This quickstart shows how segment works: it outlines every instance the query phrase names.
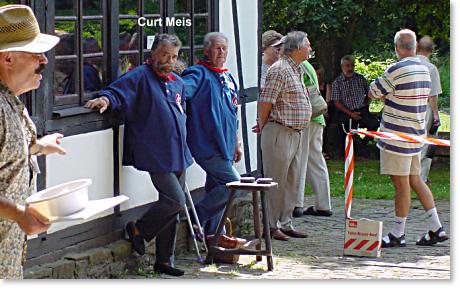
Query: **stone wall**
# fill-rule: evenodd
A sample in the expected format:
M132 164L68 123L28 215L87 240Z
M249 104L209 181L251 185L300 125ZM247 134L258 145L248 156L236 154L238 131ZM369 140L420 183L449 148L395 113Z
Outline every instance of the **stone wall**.
M146 253L143 257L133 252L130 241L125 240L120 240L106 246L95 248L82 252L74 253L70 253L54 263L41 264L24 270L24 279L78 279L123 278L130 271L136 270L138 268L152 268L155 261L155 239L146 244ZM247 236L253 230L252 217L252 203L250 198L237 198L231 209L229 215L233 225L234 235L241 236ZM176 244L176 255L180 255L187 251L194 250L193 241L191 240L186 219L182 219L179 227Z

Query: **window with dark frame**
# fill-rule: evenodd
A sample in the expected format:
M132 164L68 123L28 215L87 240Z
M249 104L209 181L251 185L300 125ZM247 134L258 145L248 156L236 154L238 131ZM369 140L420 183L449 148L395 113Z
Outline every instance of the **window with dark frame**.
M217 30L218 17L215 12L218 4L218 0L120 0L116 1L100 0L53 0L53 8L46 11L46 20L52 19L51 32L60 37L61 41L54 50L54 61L50 61L52 68L50 86L43 93L44 97L51 98L44 102L45 133L53 131L60 131L67 135L78 134L110 127L112 122L107 116L97 116L91 111L84 109L83 105L105 86L118 77L144 62L150 55L150 47L153 37L160 33L176 33L183 43L179 58L187 66L193 65L203 54L202 42L204 35L208 32ZM162 19L162 26L138 26L139 16L148 19ZM167 20L174 18L175 22L189 19L191 25L166 25ZM116 18L119 27L105 27L104 22L108 17ZM85 122L102 122L104 118L105 125L85 127ZM116 69L116 75L108 73Z

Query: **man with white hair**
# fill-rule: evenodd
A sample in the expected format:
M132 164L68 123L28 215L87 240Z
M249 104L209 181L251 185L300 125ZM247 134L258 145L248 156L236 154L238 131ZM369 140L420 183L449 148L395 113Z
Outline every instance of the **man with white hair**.
M240 161L242 155L241 144L238 138L238 86L233 76L224 65L227 59L228 51L228 38L220 32L211 32L205 35L203 43L204 49L204 59L184 71L182 75L185 86L185 96L188 101L187 120L187 141L193 156L198 165L206 172L205 197L195 205L200 223L205 227L205 235L213 235L217 229L219 219L223 212L230 193L225 183L239 180L240 176L232 164Z
M430 94L431 84L430 75L428 69L416 56L416 36L413 31L405 29L396 33L394 41L396 54L399 61L387 68L383 75L374 80L371 84L368 97L383 99L384 103L380 132L392 132L418 136L426 135L425 122L425 115L427 107L427 99ZM382 240L382 247L406 247L405 232L405 224L409 211L411 199L411 188L415 191L427 214L428 220L428 231L415 244L425 246L431 246L437 243L446 241L448 237L440 222L432 193L428 187L422 180L420 176L420 153L423 145L418 143L412 143L378 139L377 146L381 150L380 157L381 166L380 170L382 175L390 175L395 191L395 222L389 233Z
M308 139L309 128L312 111L307 90L302 78L303 74L299 64L308 59L312 50L306 33L299 31L294 31L287 34L283 41L283 55L278 61L274 63L268 71L265 84L258 101L258 116L257 123L253 128L253 132L261 133L261 147L264 172L264 176L272 178L279 186L268 195L269 221L271 237L277 240L288 241L289 237L298 238L307 238L306 234L294 229L292 222L292 213L296 205L298 192L305 188L304 178L307 169Z
M59 134L51 134L37 140L36 129L23 103L19 100L18 96L39 87L43 69L48 62L45 52L50 50L58 43L59 38L54 36L40 33L37 21L30 7L23 5L8 5L0 7L0 279L19 279L23 277L22 264L26 253L24 249L25 239L24 233L32 235L46 231L49 227L48 219L33 208L23 205L26 198L34 191L35 176L39 169L34 155L47 155L53 153L65 154L65 150L59 145L63 136Z

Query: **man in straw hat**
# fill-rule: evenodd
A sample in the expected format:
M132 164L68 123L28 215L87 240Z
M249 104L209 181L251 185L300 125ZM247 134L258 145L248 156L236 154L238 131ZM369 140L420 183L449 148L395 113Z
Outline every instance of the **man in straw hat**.
M22 262L25 255L24 244L25 239L24 232L29 235L37 234L46 231L49 226L46 218L32 208L23 206L25 200L33 191L34 176L38 169L34 155L45 155L53 153L65 154L64 149L59 146L63 136L59 134L48 135L37 141L35 126L29 116L27 111L22 102L18 99L19 95L39 87L42 76L41 73L48 61L44 53L53 48L58 42L59 38L51 35L41 34L36 20L30 7L22 5L7 5L0 7L0 279L15 279L22 278Z

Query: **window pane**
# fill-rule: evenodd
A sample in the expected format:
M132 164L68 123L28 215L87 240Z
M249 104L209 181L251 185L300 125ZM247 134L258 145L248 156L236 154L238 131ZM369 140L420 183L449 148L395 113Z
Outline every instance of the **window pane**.
M55 2L55 16L75 16L76 14L76 9L75 9L78 2L73 0L61 0L57 1L53 1Z
M91 92L98 91L102 89L102 57L85 57L83 67L83 80L84 92Z
M101 0L83 0L83 15L87 16L92 15L102 15L102 10L101 6L102 2Z
M179 54L178 60L174 69L175 72L179 74L187 67L190 65L190 49L181 49L180 53Z
M137 15L138 9L138 4L137 6L138 1L132 0L120 0L119 3L119 8L120 14L125 15L127 14L132 15Z
M103 30L101 21L96 20L93 20L89 21L84 21L83 26L83 47L84 53L94 53L101 52L102 50L102 34ZM92 43L91 41L92 46L90 47L85 47L86 42L87 43L86 39L95 39L97 42L98 48L96 48L96 46L93 41Z
M202 45L203 43L204 37L207 32L208 32L207 28L208 26L207 25L208 17L195 17L194 30L194 44L197 45Z
M182 46L186 46L190 47L191 42L189 37L190 27L180 26L176 26L174 32L175 30L175 34L178 36L182 43Z
M77 53L76 45L75 32L75 22L64 21L60 22L55 22L55 35L60 37L60 41L56 46L54 51L56 56L59 55L72 55Z
M119 67L118 76L120 76L129 71L133 69L139 65L139 59L138 54L127 54L129 55L124 55L120 56L119 63Z
M159 0L146 0L144 3L144 14L160 14L160 5Z
M133 35L137 32L138 25L136 20L128 19L120 19L119 22L119 31L120 35L125 34ZM132 41L131 38L130 41Z
M66 94L72 94L78 92L78 85L76 85L77 63L76 59L59 59L55 61L54 78L54 87L55 103L59 102L59 95Z
M177 13L187 13L189 12L188 5L189 0L175 0L174 3L174 12Z
M193 64L197 63L200 59L202 59L204 55L203 53L203 49L194 49L194 55Z
M209 0L195 0L194 5L195 11L193 12L198 13L206 13L208 12L207 7Z

